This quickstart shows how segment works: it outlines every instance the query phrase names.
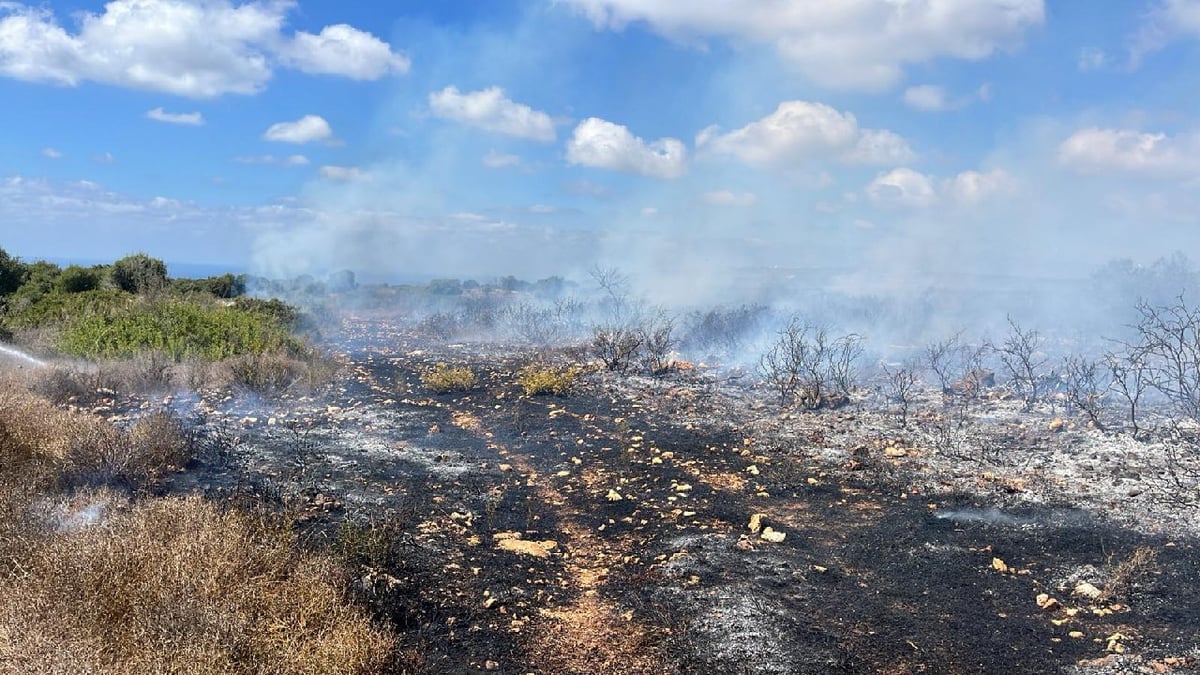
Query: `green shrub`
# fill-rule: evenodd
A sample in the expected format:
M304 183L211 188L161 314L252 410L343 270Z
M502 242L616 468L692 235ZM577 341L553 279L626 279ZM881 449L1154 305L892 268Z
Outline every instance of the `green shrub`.
M291 329L298 328L300 321L300 314L296 307L275 298L265 299L245 297L239 297L235 299L233 307L240 311L251 313L267 317L281 325Z
M445 393L468 390L474 387L477 382L475 374L468 366L453 366L443 363L438 363L435 367L424 372L421 377L422 384L436 393Z
M149 351L161 352L176 362L192 358L217 360L241 354L255 354L269 351L296 352L304 348L274 316L230 307L175 299L133 304L125 311L107 315L95 314L68 322L59 339L59 347L68 354L90 358L122 358Z
M536 365L530 365L520 370L517 376L517 381L526 396L551 394L556 395L564 395L572 389L579 372L578 367L560 367Z
M24 281L26 270L26 266L19 259L11 256L4 250L0 248L0 297L8 295L16 291Z
M167 270L164 261L149 256L143 253L139 253L120 259L113 263L110 273L113 283L120 289L130 293L141 294L161 290L167 286Z
M100 272L95 269L72 265L63 270L55 282L55 287L65 293L77 293L99 289L101 282Z
M113 289L98 289L76 293L68 293L57 291L35 298L28 297L22 292L9 298L8 314L6 320L7 325L14 328L36 328L77 319L95 316L109 316L124 310L134 298L127 293Z
M196 279L171 279L170 284L170 289L177 294L201 293L208 294L221 299L232 299L244 295L246 291L246 275L235 275L228 273L222 275Z

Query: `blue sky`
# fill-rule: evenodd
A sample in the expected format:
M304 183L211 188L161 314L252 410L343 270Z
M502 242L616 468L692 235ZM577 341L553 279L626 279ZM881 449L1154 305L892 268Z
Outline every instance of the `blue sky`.
M839 284L869 290L914 283L945 283L988 266L1046 276L1082 274L1114 256L1146 260L1178 250L1196 251L1200 152L1200 0L1077 2L1046 0L744 0L509 0L382 3L196 0L120 0L0 5L0 246L18 256L104 260L141 250L174 262L211 263L278 276L347 268L369 276L572 274L597 262L619 266L648 281L689 289L717 283L713 270L777 267L823 267Z

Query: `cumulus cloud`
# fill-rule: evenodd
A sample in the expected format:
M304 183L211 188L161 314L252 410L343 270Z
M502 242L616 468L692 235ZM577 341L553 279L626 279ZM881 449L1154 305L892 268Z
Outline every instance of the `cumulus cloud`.
M931 206L936 202L937 197L933 182L929 176L908 168L897 168L877 176L868 186L866 191L869 198L878 204L917 207Z
M922 208L938 205L955 206L973 206L990 198L1015 192L1016 182L1009 173L999 168L984 172L969 170L939 181L932 176L918 172L910 168L902 167L878 175L866 188L866 196L876 205Z
M495 86L474 92L462 93L453 85L429 95L430 108L435 116L456 121L466 125L501 134L543 142L552 142L557 138L553 121L549 115L523 104L517 103L507 98L503 89Z
M778 54L812 81L832 88L878 90L892 86L902 79L905 66L944 57L979 60L1018 46L1025 32L1045 22L1044 0L941 0L918 2L896 2L892 0L858 0L854 2L829 2L825 0L773 0L748 3L733 3L722 0L693 0L685 3L660 0L564 0L586 14L597 27L618 30L631 23L642 22L663 35L683 40L712 36L774 46Z
M292 41L282 50L283 62L305 73L339 75L358 80L375 80L393 73L407 73L412 62L405 56L392 51L389 45L373 35L345 24L326 26L319 34L297 32Z
M189 113L170 113L165 111L162 107L158 107L146 112L145 116L149 119L170 124L182 125L199 126L204 125L205 122L201 113L197 112Z
M746 192L739 193L728 190L719 190L706 192L701 195L701 199L704 203L715 206L744 207L749 207L755 205L759 199L754 193Z
M780 104L773 113L741 128L723 134L714 126L704 129L696 139L697 149L716 154L730 155L746 163L754 165L792 165L827 159L866 164L895 164L910 161L915 155L904 139L895 133L885 130L860 129L854 114L841 112L825 104L806 101L787 101Z
M87 81L196 98L209 98L231 93L250 94L263 90L277 66L294 67L306 72L336 74L361 79L407 70L407 59L373 36L344 25L325 27L318 36L302 32L290 37L283 32L287 14L296 4L286 0L258 0L236 5L228 0L111 0L101 13L79 12L76 31L67 30L50 10L14 2L0 2L0 75L23 80L71 86Z
M263 140L300 144L329 139L332 135L332 129L326 120L319 116L309 114L293 122L282 122L271 125L263 135Z
M42 157L43 156L50 159L61 159L64 155L63 153L55 148L51 147L46 147L41 150Z
M672 138L664 138L649 143L631 133L627 127L594 117L585 120L578 125L567 145L566 156L568 163L662 178L678 178L687 171L687 150L682 141Z
M968 205L975 204L997 195L1011 194L1016 188L1016 182L1009 173L1001 169L995 169L985 172L965 171L952 178L946 180L943 184L942 190L944 194L957 203Z
M1058 149L1058 158L1061 164L1080 173L1123 173L1153 176L1178 176L1196 173L1200 168L1200 136L1195 134L1171 136L1164 133L1148 133L1135 130L1092 127L1077 131L1061 143Z

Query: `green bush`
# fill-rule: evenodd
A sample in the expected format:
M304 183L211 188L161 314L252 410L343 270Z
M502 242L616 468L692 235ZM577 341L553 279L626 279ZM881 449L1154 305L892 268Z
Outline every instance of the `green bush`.
M244 295L246 291L246 275L234 275L230 273L198 279L172 279L169 284L172 291L179 294L200 293L209 294L222 299L232 299Z
M517 376L517 381L526 396L551 394L560 396L569 392L573 386L579 372L578 367L568 367L562 368L551 366L530 365L522 369Z
M120 259L113 263L110 274L114 285L127 292L138 294L142 294L163 289L167 286L167 270L164 261L149 256L143 253L139 253Z
M175 299L134 304L125 311L108 315L96 314L68 322L60 336L59 347L68 354L91 358L122 358L149 351L161 352L176 361L191 359L217 360L241 354L256 354L268 351L292 352L303 350L299 341L290 334L289 328L270 315L227 306L212 305Z
M476 376L470 368L465 366L451 366L445 363L438 363L435 367L423 373L421 377L422 384L436 393L446 393L469 390L475 386L477 381Z
M26 271L26 266L17 258L11 256L4 250L0 248L0 296L6 296L16 291L23 283Z
M10 297L6 321L11 328L34 328L94 316L108 316L124 310L134 299L130 294L114 289L101 289L72 293L56 291L35 298L28 295L23 291Z
M77 293L99 289L101 282L100 272L92 268L87 268L76 265L71 265L62 271L55 281L55 288L65 293Z

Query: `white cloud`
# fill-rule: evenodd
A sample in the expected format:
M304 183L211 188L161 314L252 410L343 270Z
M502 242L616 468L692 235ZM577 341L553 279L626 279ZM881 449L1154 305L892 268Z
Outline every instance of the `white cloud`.
M931 206L938 200L933 181L930 177L908 168L898 168L878 175L867 188L867 195L873 201L880 204L919 207Z
M295 122L282 122L271 125L263 135L263 140L300 144L329 139L333 133L327 121L320 116L312 115L306 115Z
M404 72L407 60L370 35L346 26L328 26L318 36L300 32L291 38L283 33L287 13L296 6L292 0L256 0L236 5L229 0L113 0L105 5L103 13L81 12L76 15L77 31L64 28L50 10L14 2L0 2L0 75L25 80L71 86L88 81L204 99L230 93L251 94L262 91L277 66L293 66L307 72L339 74L361 79L379 77L391 71Z
M841 112L825 104L806 101L784 101L772 114L736 130L723 134L714 126L704 129L696 139L697 149L717 154L727 154L753 165L799 164L810 161L831 159L866 164L894 164L909 161L915 156L905 140L893 132L882 130L860 129L853 114Z
M898 2L894 0L860 0L836 2L825 0L763 0L739 3L723 0L564 0L584 12L599 27L619 30L629 23L644 22L663 35L683 40L709 36L773 45L781 57L813 81L833 88L879 90L901 81L904 67L943 57L977 60L1019 45L1024 32L1043 23L1045 16L1043 0L926 0L919 2Z
M920 85L907 88L904 93L904 102L909 106L918 110L927 111L941 111L947 109L949 105L945 89L935 85Z
M866 196L877 205L923 208L939 205L966 207L974 206L994 197L1011 194L1016 191L1016 181L1009 173L999 168L984 172L968 170L939 182L933 177L908 168L901 167L878 175L866 188Z
M516 103L506 97L503 88L491 87L476 92L460 93L457 87L450 86L429 95L430 108L434 115L493 132L543 142L553 142L556 138L554 123L549 115L523 104Z
M715 206L748 207L755 205L758 200L757 195L749 192L737 193L727 190L705 192L701 195L701 199L707 204Z
M41 150L42 157L43 156L50 159L59 159L64 156L62 152L52 147L46 147Z
M159 107L146 112L145 116L149 119L161 122L179 125L201 126L205 124L202 114L198 112L188 113L172 113L166 112L163 108Z
M104 164L110 164L114 162L114 156L110 152L98 153L100 154L93 155L92 160L97 163Z
M481 159L482 165L488 168L497 169L519 167L522 163L521 159L518 155L501 153L494 150L489 150Z
M1145 13L1142 23L1131 38L1130 51L1131 66L1137 67L1145 55L1161 49L1177 39L1200 37L1200 0L1157 0L1149 11Z
M1187 175L1200 171L1200 136L1190 135L1169 136L1164 133L1147 133L1134 130L1093 127L1077 131L1059 145L1058 158L1061 164L1081 173L1097 173L1116 172L1157 176Z
M578 125L567 144L566 155L567 161L572 164L601 168L662 178L678 178L687 171L687 149L679 139L665 138L648 143L632 134L626 127L594 117L585 120Z
M308 165L310 162L306 156L299 154L294 154L284 157L279 157L269 154L254 156L243 156L235 157L234 161L239 163L248 164L280 165L291 167Z
M370 175L356 167L345 167L339 166L328 165L320 167L320 173L322 177L330 180L350 182L351 181L363 181L370 180Z
M318 35L297 31L293 41L282 51L284 62L306 73L340 75L359 80L375 80L393 73L407 73L411 64L406 56L392 51L389 45L371 34L344 24L326 26Z
M956 202L965 205L975 204L997 195L1011 194L1016 188L1015 182L1011 175L1001 169L995 169L987 172L965 171L952 178L945 181L942 188L943 193Z

